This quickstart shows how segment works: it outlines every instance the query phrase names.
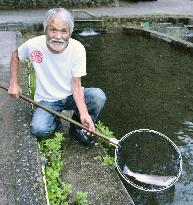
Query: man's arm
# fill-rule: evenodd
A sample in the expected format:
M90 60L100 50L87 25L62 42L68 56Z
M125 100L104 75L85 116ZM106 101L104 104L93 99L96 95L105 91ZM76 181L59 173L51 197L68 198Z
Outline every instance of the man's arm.
M19 93L20 95L21 90L18 84L18 79L19 65L18 50L14 50L16 51L13 51L10 64L10 79L9 83L8 94L13 97L19 98Z
M95 127L91 117L88 112L88 111L84 98L84 94L83 90L81 86L81 78L79 77L73 77L72 80L71 85L72 89L72 93L78 109L80 114L80 119L82 124L89 128L89 131L95 130Z

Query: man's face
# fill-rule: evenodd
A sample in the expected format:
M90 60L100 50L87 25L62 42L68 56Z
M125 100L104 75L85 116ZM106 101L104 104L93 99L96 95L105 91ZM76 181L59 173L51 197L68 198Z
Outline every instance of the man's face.
M52 19L48 22L47 33L47 37L46 42L49 49L50 50L54 53L60 53L64 51L64 50L67 46L69 41L70 35L69 26L67 22L62 20L58 17L56 17Z

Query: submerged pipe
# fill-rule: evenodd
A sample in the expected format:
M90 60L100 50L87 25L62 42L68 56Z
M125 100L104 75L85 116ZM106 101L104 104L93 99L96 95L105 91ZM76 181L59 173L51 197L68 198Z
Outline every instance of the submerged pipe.
M110 138L107 136L97 131L98 130L89 131L87 127L76 121L70 118L69 118L62 114L58 112L48 108L38 103L32 99L21 94L19 94L19 97L26 101L27 101L38 107L39 107L55 115L60 118L73 124L79 127L80 128L81 128L88 131L93 134L98 136L109 142L116 147L118 144L119 142L120 141L115 138ZM8 91L8 88L0 83L0 88L4 89L4 90Z

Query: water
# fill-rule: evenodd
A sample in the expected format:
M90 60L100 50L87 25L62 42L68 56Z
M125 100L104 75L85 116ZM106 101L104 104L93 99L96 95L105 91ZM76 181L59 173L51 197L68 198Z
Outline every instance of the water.
M128 190L134 201L138 205L193 205L193 199L192 193L193 187L193 138L192 134L193 126L193 82L192 78L193 74L193 59L191 55L188 51L181 49L180 50L160 40L125 35L120 32L118 33L110 33L106 35L102 35L83 37L77 37L85 46L87 51L87 66L88 76L83 78L83 87L99 87L103 89L107 96L107 102L100 118L115 134L116 138L120 138L132 130L143 128L149 128L163 133L171 139L180 149L183 159L183 169L182 176L176 184L169 189L158 193L149 193L138 190L126 184ZM163 155L158 149L157 154Z
M95 31L94 29L89 29L85 30L79 33L78 35L81 36L93 36L101 34L100 33Z
M120 143L120 148L116 150L117 156L116 161L121 171L126 165L132 172L126 172L126 175L123 175L123 177L127 182L132 184L142 190L151 191L159 191L168 188L174 184L178 179L181 173L181 159L179 151L173 143L167 138L160 133L155 131L145 130L138 130L128 134ZM166 176L168 180L170 177L170 182L164 183ZM158 150L162 153L163 154L158 154ZM135 175L135 177L132 176Z

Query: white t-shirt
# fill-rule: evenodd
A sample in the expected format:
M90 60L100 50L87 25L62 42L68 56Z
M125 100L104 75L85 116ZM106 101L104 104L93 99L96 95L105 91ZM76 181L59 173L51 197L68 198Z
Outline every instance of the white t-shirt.
M52 102L63 99L72 94L71 87L71 83L72 77L80 77L86 75L86 52L84 46L78 41L74 39L70 38L69 43L66 49L62 53L58 54L54 54L47 48L46 41L46 37L47 36L43 35L30 39L24 43L18 48L18 52L20 61L22 61L26 58L29 58L32 63L35 70L36 78L36 89L34 99L38 102L43 100Z

